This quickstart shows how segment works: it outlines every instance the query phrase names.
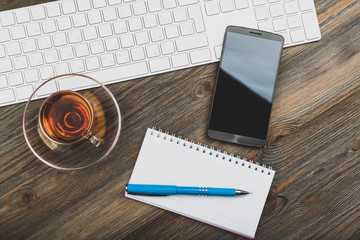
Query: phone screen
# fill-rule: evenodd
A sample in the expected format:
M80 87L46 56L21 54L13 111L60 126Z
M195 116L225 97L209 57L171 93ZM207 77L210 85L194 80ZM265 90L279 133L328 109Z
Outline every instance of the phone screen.
M256 139L266 139L272 105L274 90L283 44L283 39L277 35L269 33L269 38L265 32L255 34L247 29L245 33L240 33L236 27L228 27L223 46L222 58L220 63L209 126L209 130L213 130L238 136L244 136ZM229 141L243 143L235 138Z

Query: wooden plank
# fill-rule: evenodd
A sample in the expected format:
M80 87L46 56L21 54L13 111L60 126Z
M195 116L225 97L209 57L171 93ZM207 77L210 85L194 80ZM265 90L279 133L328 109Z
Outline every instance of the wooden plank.
M125 186L130 176L147 127L155 126L178 135L272 166L277 172L256 234L256 239L360 239L360 180L359 176L360 144L360 34L360 4L355 0L320 1L315 1L322 34L321 41L284 49L274 101L268 140L264 148L251 148L215 141L205 136L218 64L211 64L121 83L109 86L121 107L123 124L119 143L107 159L91 168L75 172L58 171L50 168L36 159L26 145L22 135L21 122L25 103L0 108L0 239L101 239L156 239L185 238L236 239L242 237L175 214L124 197ZM45 2L41 0L0 1L0 11Z

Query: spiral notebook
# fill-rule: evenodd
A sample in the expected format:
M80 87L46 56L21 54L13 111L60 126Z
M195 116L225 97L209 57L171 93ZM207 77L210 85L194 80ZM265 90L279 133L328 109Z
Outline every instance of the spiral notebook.
M180 214L185 216L250 238L254 238L259 221L275 172L270 168L254 163L246 161L242 159L187 140L153 129L148 129L146 134L131 177L129 183L136 184L156 184L205 187L224 187L235 188L251 192L251 194L233 197L176 195L168 196L146 196L126 194L124 196Z

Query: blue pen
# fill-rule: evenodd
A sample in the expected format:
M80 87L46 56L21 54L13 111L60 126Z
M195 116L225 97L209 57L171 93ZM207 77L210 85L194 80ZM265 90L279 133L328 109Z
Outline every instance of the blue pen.
M222 188L200 187L177 186L175 185L158 185L136 184L127 184L126 189L127 193L131 194L144 195L175 195L179 194L186 195L190 195L213 196L234 196L238 195L249 194L250 192L245 191L232 188Z

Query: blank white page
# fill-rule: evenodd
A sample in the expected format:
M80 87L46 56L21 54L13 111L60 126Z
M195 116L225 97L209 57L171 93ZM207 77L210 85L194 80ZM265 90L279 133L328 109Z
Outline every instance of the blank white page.
M126 194L124 196L140 201L189 217L250 238L254 238L257 227L275 172L267 168L193 143L152 129L148 129L145 137L129 183L134 184L150 184L207 187L224 187L240 189L251 192L250 194L233 197L177 195L167 196L145 196Z

